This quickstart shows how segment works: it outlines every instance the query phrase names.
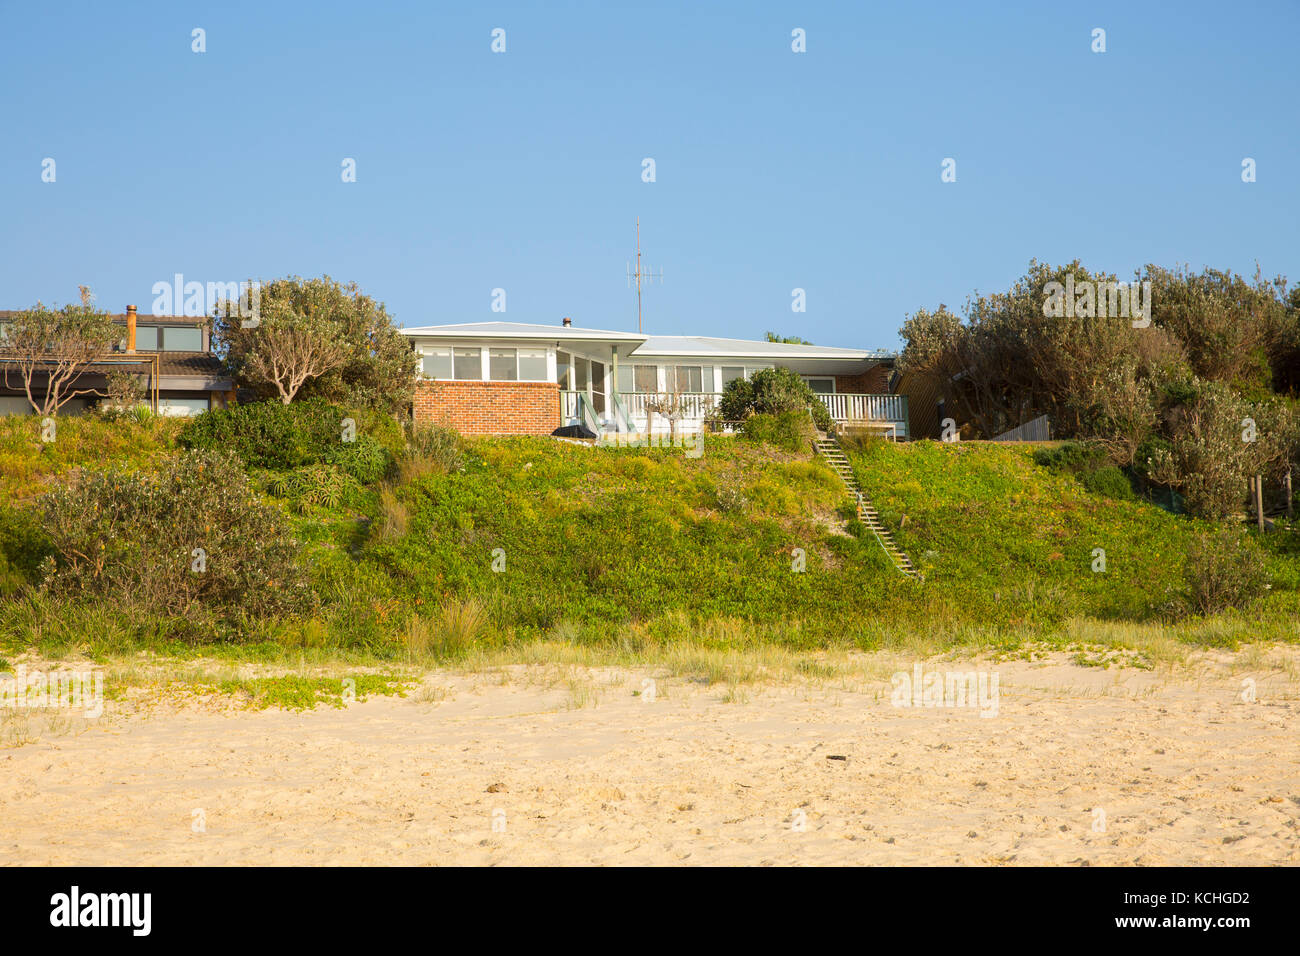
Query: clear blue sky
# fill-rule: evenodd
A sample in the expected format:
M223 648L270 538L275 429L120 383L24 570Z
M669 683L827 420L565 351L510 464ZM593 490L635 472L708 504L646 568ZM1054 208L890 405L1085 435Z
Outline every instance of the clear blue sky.
M759 337L768 327L830 345L893 348L906 313L1008 286L1032 257L1128 274L1147 261L1300 275L1300 133L1297 126L1299 5L1292 3L705 3L24 3L2 0L0 22L0 309L75 301L78 283L90 284L104 308L151 307L153 284L178 272L201 282L299 274L354 279L407 326L497 319L635 329L635 298L624 278L639 215L647 261L667 276L646 295L647 332ZM507 289L507 314L489 311L494 287ZM1256 159L1258 182L1241 182L1242 157ZM791 53L791 29L807 31L807 53ZM343 158L356 158L357 183L340 182ZM206 29L207 53L191 53L192 28ZM807 313L791 313L792 288L806 289ZM956 159L957 182L939 181L943 158ZM492 54L490 32L505 28L507 53ZM1107 53L1092 53L1092 28L1106 29ZM641 182L642 158L656 159L657 182ZM56 183L41 182L43 158L56 159Z

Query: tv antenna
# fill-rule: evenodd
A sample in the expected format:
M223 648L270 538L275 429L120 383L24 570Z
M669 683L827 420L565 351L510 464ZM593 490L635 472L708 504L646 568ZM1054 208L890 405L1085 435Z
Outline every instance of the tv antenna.
M638 310L638 333L642 332L642 294L643 284L648 284L658 278L662 285L663 277L662 268L657 274L643 270L641 261L642 257L640 243L639 216L636 222L637 247L636 256L636 268L634 272L631 263L628 263L628 284L630 289L634 278L636 283Z

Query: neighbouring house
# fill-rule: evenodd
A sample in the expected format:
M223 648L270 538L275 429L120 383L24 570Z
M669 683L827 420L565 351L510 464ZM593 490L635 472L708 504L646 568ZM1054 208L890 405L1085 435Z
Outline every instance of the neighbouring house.
M567 428L581 433L698 431L710 417L728 382L764 368L785 367L799 374L824 401L837 425L875 428L900 439L909 437L906 397L889 393L895 353L699 336L664 336L580 328L566 319L558 326L505 322L481 322L404 329L420 359L413 411L414 421L449 425L467 434L548 435ZM666 399L678 410L676 423L648 407Z
M134 305L113 319L122 326L122 337L115 347L91 364L71 388L86 393L64 404L61 414L79 414L104 398L109 375L116 370L136 374L145 390L145 402L160 415L191 416L214 407L221 407L234 398L234 385L212 350L210 323L206 317L138 316ZM4 326L17 312L0 310L0 415L33 413L12 358L5 355L3 347ZM45 388L38 372L33 389L39 399Z
M910 422L910 436L914 439L938 439L942 437L943 420L956 412L947 408L939 383L931 376L925 376L912 372L905 372L898 375L893 391L908 398Z

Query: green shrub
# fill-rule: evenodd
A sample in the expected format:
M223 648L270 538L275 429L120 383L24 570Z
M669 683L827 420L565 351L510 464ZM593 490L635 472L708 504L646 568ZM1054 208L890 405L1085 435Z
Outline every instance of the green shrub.
M8 505L1 505L0 510L0 596L8 596L23 587L38 582L41 563L50 554L50 541L40 526L38 516L32 511L18 509Z
M358 434L353 441L327 446L324 453L324 462L336 467L361 485L374 485L384 478L391 466L392 460L387 450L377 441L368 435Z
M405 460L412 462L419 462L445 473L459 470L463 464L463 455L461 437L457 431L451 428L435 425L417 425L408 430Z
M1230 608L1245 608L1255 601L1265 589L1267 578L1263 555L1259 546L1240 530L1230 526L1200 532L1191 536L1188 545L1186 580L1188 592L1187 601L1192 610L1205 616Z
M1058 473L1085 474L1093 472L1104 467L1109 463L1105 450L1098 445L1081 442L1066 442L1060 446L1035 450L1033 457L1036 464Z
M361 501L363 489L354 477L334 465L313 465L287 472L277 473L268 483L268 490L275 496L289 500L298 512L305 512L311 507L334 509L345 507L357 507Z
M172 458L157 472L83 472L41 499L40 506L53 553L45 562L44 588L54 595L101 597L142 609L181 616L211 611L254 614L291 613L311 608L315 599L295 560L298 548L285 531L282 511L256 499L238 459L227 453L196 451Z
M1109 465L1095 471L1080 476L1080 481L1087 490L1095 494L1118 500L1132 500L1136 498L1129 479L1125 473L1116 466Z
M774 414L756 413L745 420L742 436L745 440L755 443L766 443L785 450L794 452L807 450L813 436L813 422L804 410L792 410Z
M727 421L741 421L753 414L777 414L799 410L809 412L816 427L824 431L831 428L830 412L818 396L798 374L786 368L759 369L748 379L735 379L728 383L718 405L718 418Z
M1035 463L1056 473L1074 475L1087 490L1095 494L1118 500L1136 500L1129 477L1122 469L1111 464L1106 450L1100 445L1088 442L1067 442L1057 447L1038 449L1032 454Z
M272 401L211 410L196 417L180 434L177 441L186 449L232 450L250 467L285 470L323 463L335 464L364 484L375 483L387 470L395 450L404 446L400 426L391 419L369 411L354 412L316 400L288 404ZM350 420L355 430L344 425Z

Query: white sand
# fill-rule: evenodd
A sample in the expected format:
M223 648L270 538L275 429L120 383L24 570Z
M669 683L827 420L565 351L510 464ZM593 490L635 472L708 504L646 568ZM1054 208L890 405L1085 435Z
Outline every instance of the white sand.
M654 703L633 695L646 675L627 671L589 672L597 703L574 710L567 686L541 687L522 671L503 686L498 675L431 675L442 700L375 698L343 710L218 712L197 702L147 713L108 715L87 729L0 751L0 862L11 864L1081 864L1271 864L1300 862L1300 699L1288 671L1259 669L1257 702L1241 700L1243 672L1212 670L1193 677L1075 667L1059 657L1046 666L1016 662L982 666L1001 675L999 716L981 719L977 711L891 707L888 681L854 690L784 684L745 687L740 700L724 702L725 687L662 681ZM1105 813L1105 832L1093 830L1097 807ZM203 810L205 831L193 830L196 810ZM506 827L493 832L494 810Z

